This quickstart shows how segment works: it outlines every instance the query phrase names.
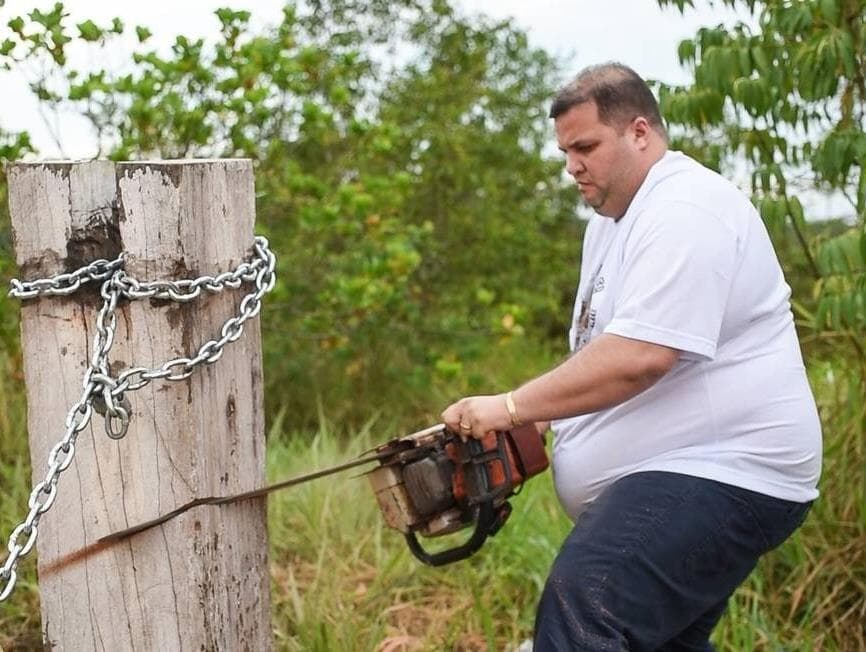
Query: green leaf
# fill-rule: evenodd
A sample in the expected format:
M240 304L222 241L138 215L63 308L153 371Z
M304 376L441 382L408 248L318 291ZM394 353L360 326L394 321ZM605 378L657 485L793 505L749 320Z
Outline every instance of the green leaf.
M857 67L858 53L855 52L855 45L852 36L849 32L845 31L840 34L837 47L838 53L838 57L841 61L845 74L849 79L855 77L857 73ZM859 54L861 57L863 54L862 45Z
M71 85L68 92L68 99L74 101L85 99L91 95L92 91L92 86L88 82L83 84L79 84Z
M488 306L492 305L495 299L495 292L494 292L482 287L476 288L476 297L477 301L483 305Z
M35 8L29 15L30 19L34 22L43 26L46 32L50 32L60 26L63 15L63 5L60 3L56 3L52 11L48 12L43 12Z
M764 194L759 204L759 212L770 233L778 235L781 231L786 213L786 208L783 202L775 199L768 194Z
M756 46L751 48L752 59L759 72L765 76L770 74L770 64L766 54L764 48L760 46Z
M142 43L148 40L152 35L151 30L146 27L142 26L136 26L135 31L139 42Z
M842 326L840 297L836 296L828 297L830 324L834 330L840 330Z
M866 217L866 161L862 158L860 158L860 170L856 200L856 209L858 214L862 217Z
M678 47L678 57L680 64L692 63L695 59L696 49L695 42L690 39L686 39L681 41Z
M7 26L13 31L23 37L23 31L25 23L22 17L18 16L8 21Z
M56 101L58 98L46 88L44 86L40 86L35 89L36 97L42 101L49 102Z
M858 321L858 310L855 295L847 293L844 295L839 297L841 317L842 317L842 323L849 328L856 328Z
M808 228L804 216L804 209L798 197L795 196L788 199L788 210L794 224L800 233L804 234L808 232Z
M753 69L753 63L750 54L749 48L745 47L741 47L737 49L738 71L741 76L747 76L751 74Z
M102 35L102 30L91 20L87 20L77 25L80 36L83 40L90 42L98 41Z
M860 236L860 251L861 259L863 263L864 267L866 267L866 226Z
M820 330L825 330L828 326L828 321L829 303L827 298L821 298L818 305L815 316L815 321L816 327Z
M840 14L839 0L820 0L820 6L821 12L826 21L831 25L835 25L838 23Z

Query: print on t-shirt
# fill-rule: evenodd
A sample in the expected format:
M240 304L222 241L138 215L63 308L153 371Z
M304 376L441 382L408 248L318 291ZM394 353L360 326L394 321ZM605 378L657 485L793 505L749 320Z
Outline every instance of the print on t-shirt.
M592 332L597 320L597 310L592 307L592 301L595 294L603 291L605 287L605 279L600 274L603 265L599 265L589 282L586 290L581 300L581 309L576 324L576 331L575 344L573 352L577 352L587 344L591 338Z

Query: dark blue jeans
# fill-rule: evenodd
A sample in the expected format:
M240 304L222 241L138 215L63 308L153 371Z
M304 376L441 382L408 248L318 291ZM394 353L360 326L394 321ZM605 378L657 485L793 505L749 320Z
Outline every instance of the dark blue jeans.
M652 471L627 476L610 485L580 517L555 560L537 610L534 652L603 651L712 651L709 636L724 611L728 598L753 569L759 557L787 539L804 520L811 503L790 502L711 480L673 473Z

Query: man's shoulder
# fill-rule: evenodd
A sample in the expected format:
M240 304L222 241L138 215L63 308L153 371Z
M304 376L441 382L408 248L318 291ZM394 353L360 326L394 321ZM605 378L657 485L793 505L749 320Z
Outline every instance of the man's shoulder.
M754 209L748 197L733 183L718 173L708 168L691 158L678 152L670 152L656 182L649 193L645 197L641 209L642 213L668 216L675 214L698 219L712 217L730 226L736 223L741 225Z
M748 202L746 195L732 182L717 172L705 166L682 152L670 151L662 162L658 180L646 198L651 201L678 201L689 202L710 207L717 206L715 202L719 196L725 196L736 201Z

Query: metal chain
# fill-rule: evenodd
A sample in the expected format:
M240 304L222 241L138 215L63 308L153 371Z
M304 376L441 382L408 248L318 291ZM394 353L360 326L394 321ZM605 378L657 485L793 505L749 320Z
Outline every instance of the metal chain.
M48 456L48 471L44 479L33 487L28 503L29 514L12 532L7 543L8 556L0 569L0 604L8 599L16 586L18 561L30 553L36 542L39 519L52 507L57 495L57 484L61 473L69 467L73 459L78 435L89 424L94 411L104 415L107 435L114 439L121 439L127 432L132 407L125 393L140 389L156 379L179 381L190 377L197 366L213 364L221 358L225 346L241 337L245 323L260 313L262 297L274 288L276 259L265 237L257 236L254 241L252 261L241 263L234 271L189 280L141 282L125 273L123 253L112 261L100 259L72 272L26 282L12 279L9 296L25 300L43 296L66 296L78 290L84 283L102 281L100 292L103 302L97 315L92 357L82 381L83 394L66 415L64 436L51 450ZM126 369L115 378L110 373L108 357L116 333L116 309L120 298L134 299L151 298L188 302L198 297L203 289L212 293L238 288L244 283L254 283L256 289L242 298L237 315L224 322L219 338L205 342L191 358L182 357L167 361L158 368L136 367ZM18 541L22 537L27 537L23 544Z
M60 274L50 278L24 282L12 278L10 283L12 287L9 293L9 297L18 298L24 300L44 295L52 295L65 296L77 291L82 284L97 280L104 280L110 276L123 265L123 253L117 259L110 261L103 259L99 259L70 273Z

